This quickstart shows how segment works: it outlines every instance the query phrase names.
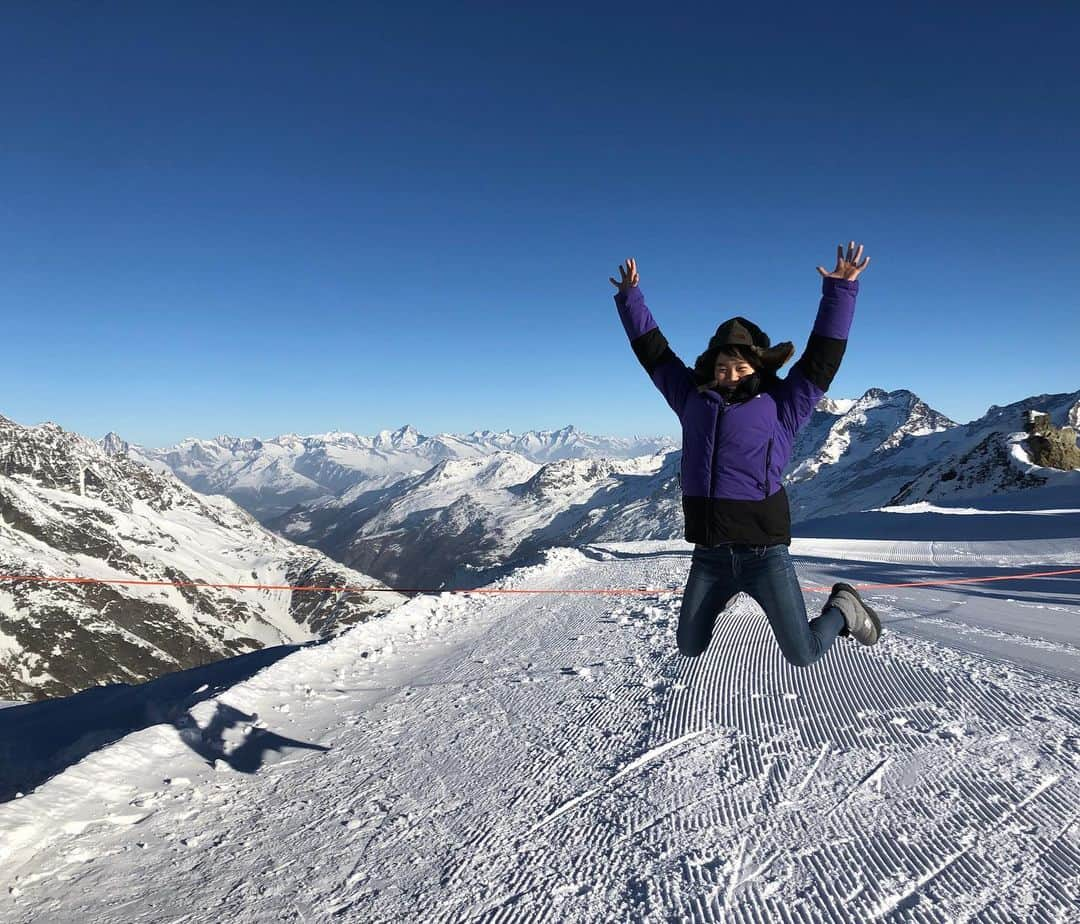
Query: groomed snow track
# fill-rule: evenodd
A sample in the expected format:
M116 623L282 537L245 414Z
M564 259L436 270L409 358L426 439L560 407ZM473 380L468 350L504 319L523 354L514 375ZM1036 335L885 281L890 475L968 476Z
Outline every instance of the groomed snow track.
M561 550L520 578L519 587L672 588L656 595L475 598L438 603L469 616L421 671L392 682L389 666L410 654L406 638L386 658L349 658L323 683L282 661L233 695L237 707L266 716L292 695L291 724L273 728L303 739L304 715L335 715L319 739L333 746L327 754L294 753L250 776L182 765L190 786L155 786L126 801L149 813L134 826L115 823L89 847L84 833L44 835L0 886L16 885L21 895L0 908L0 920L159 921L568 922L962 922L1047 924L1077 920L1080 879L1080 687L1072 680L920 638L910 630L921 618L965 606L964 618L1010 603L965 588L877 596L887 635L872 649L841 638L821 663L805 670L784 663L759 609L741 596L721 615L711 650L692 662L675 653L674 627L689 558L681 543L637 543L578 552ZM825 585L842 576L833 563L802 559L797 564L804 585ZM1080 616L1067 594L1050 602ZM879 556L876 575L886 581L891 568ZM45 799L61 776L27 799ZM820 608L824 594L809 594L810 609ZM1026 590L1029 606L1039 593L1035 580Z

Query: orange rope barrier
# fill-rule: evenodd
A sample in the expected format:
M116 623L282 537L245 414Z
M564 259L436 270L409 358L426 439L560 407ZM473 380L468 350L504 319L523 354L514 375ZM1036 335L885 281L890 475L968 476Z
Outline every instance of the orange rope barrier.
M971 584L1023 579L1047 577L1080 573L1080 568L1043 572L1032 572L1012 575L951 579L889 583L868 583L851 585L859 589L876 589L930 586L941 586L959 584ZM831 587L824 587L806 586L802 590L821 591L831 591Z
M381 586L310 586L306 585L188 582L130 579L99 579L83 577L59 577L36 575L0 575L0 581L22 581L48 583L183 587L210 589L284 590L297 592L358 593L389 592L403 594L547 594L570 595L652 595L675 592L679 587L659 588L531 589L499 588L478 588L453 590L396 588ZM1014 574L1010 575L891 583L868 583L851 585L860 589L879 589L985 583L1080 574L1080 567L1062 570ZM832 587L809 585L800 588L808 592L829 592Z

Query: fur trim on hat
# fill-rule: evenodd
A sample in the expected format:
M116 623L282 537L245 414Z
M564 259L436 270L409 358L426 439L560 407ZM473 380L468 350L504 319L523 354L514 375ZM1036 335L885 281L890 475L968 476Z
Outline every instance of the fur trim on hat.
M780 368L791 359L795 351L794 343L787 341L780 343L773 347L761 350L760 355L763 368L774 372Z
M763 348L754 346L734 345L715 346L701 354L695 362L694 373L699 382L713 382L717 355L721 352L737 356L750 364L757 370L774 374L794 355L795 349L793 342L782 342L773 347Z

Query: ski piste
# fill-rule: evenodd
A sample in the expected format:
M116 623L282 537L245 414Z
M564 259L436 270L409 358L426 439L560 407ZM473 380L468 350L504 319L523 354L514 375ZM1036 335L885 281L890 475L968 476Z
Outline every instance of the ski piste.
M152 724L90 754L22 798L0 805L0 920L5 921L510 921L1066 921L1076 908L1080 661L1075 642L1077 576L988 583L864 590L887 630L871 649L840 638L820 664L800 670L783 662L760 611L744 596L723 611L711 649L694 661L676 655L673 632L689 555L684 542L641 542L556 550L504 580L506 589L655 588L646 595L426 595L322 645L301 649L191 708L188 725ZM823 602L833 579L859 585L1068 569L1076 551L1063 541L941 542L796 539L792 549L811 609ZM251 737L275 736L251 766Z

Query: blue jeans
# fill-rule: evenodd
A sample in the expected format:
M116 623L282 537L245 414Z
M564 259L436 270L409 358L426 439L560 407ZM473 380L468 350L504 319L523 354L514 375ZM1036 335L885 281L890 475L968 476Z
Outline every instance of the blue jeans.
M752 546L735 544L710 548L696 545L683 598L677 633L678 648L686 657L696 657L706 649L712 637L716 617L737 592L742 591L754 598L764 611L783 655L791 664L802 667L811 665L824 655L845 625L843 614L835 607L828 607L822 615L808 622L806 608L799 582L786 545Z

